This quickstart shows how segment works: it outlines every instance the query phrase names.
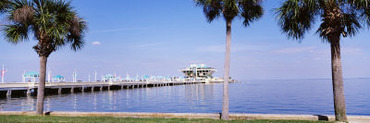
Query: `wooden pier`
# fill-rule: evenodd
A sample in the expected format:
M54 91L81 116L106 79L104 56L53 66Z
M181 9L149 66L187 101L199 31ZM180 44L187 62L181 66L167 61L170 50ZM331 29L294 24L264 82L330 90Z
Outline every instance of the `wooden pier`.
M206 83L203 81L174 81L152 82L143 82L139 81L141 82L51 82L47 82L45 86L45 95L71 93L82 92L112 90L127 89L142 88L153 87L170 86L181 85ZM15 82L13 83L0 83L0 98L13 97L26 96L33 95L33 96L37 94L37 91L38 83L29 82L23 83L25 82Z

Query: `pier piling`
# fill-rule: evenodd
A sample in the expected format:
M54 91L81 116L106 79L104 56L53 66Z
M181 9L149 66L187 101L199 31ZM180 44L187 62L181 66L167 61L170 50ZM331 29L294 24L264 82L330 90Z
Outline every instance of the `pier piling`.
M6 96L11 96L12 90L7 90Z
M58 94L62 94L62 88L58 88Z
M27 95L31 95L31 90L32 89L28 88L26 94Z

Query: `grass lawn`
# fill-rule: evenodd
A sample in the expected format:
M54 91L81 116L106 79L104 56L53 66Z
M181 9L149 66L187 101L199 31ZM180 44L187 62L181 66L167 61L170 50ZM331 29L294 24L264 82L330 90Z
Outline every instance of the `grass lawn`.
M0 122L3 123L7 123L12 122L10 123L19 122L60 122L71 122L86 123L84 122L93 123L115 123L119 122L132 123L138 123L136 122L143 123L154 123L158 122L165 123L179 123L177 122L186 123L197 123L201 122L210 123L246 123L244 122L251 123L315 123L320 121L302 121L280 120L232 120L228 121L209 119L185 119L171 118L167 119L163 118L131 118L109 117L74 117L52 116L28 116L6 115L0 115Z

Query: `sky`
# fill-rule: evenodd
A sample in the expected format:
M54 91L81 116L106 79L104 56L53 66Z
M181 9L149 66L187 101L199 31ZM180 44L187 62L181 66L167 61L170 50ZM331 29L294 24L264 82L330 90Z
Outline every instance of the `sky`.
M96 69L98 76L115 73L123 76L129 73L131 76L140 75L183 76L178 70L187 67L191 64L205 64L218 69L214 76L222 77L223 73L226 32L225 21L220 17L211 23L207 22L201 7L197 7L192 0L82 0L73 0L71 4L81 17L88 22L88 31L85 36L85 45L82 50L74 52L67 46L51 54L47 64L48 71L52 71L52 75L63 75L67 81L72 80L72 73L76 68L79 80L87 80L89 73L91 76ZM238 80L265 79L304 79L331 78L330 48L329 44L322 41L315 32L318 26L318 20L313 28L306 34L304 39L299 42L288 38L281 31L278 25L274 9L279 7L281 0L265 0L263 4L264 14L262 18L247 27L243 26L241 18L234 19L232 27L231 66L230 76ZM21 76L24 71L39 71L39 57L32 48L37 42L33 36L30 40L14 45L6 42L3 35L0 35L0 64L4 64L7 70L5 81L10 82L23 80ZM344 78L363 78L370 77L370 31L366 28L354 37L341 39L343 72Z

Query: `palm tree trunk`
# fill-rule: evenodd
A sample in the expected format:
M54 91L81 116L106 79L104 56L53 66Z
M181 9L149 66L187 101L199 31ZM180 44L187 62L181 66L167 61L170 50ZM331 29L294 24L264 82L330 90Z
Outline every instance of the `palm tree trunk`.
M332 76L334 100L335 117L336 121L347 121L346 110L345 101L344 90L343 81L342 68L340 50L340 46L339 35L338 38L336 40L332 40L331 43L331 51L332 71Z
M40 74L39 83L38 87L37 100L36 115L43 115L44 98L45 83L46 73L46 69L47 57L45 56L40 56Z
M226 35L226 48L225 57L224 74L223 92L223 99L222 110L221 119L226 120L230 119L229 118L229 79L230 61L231 37L231 29L232 21L230 20L226 20L226 30L227 28Z

